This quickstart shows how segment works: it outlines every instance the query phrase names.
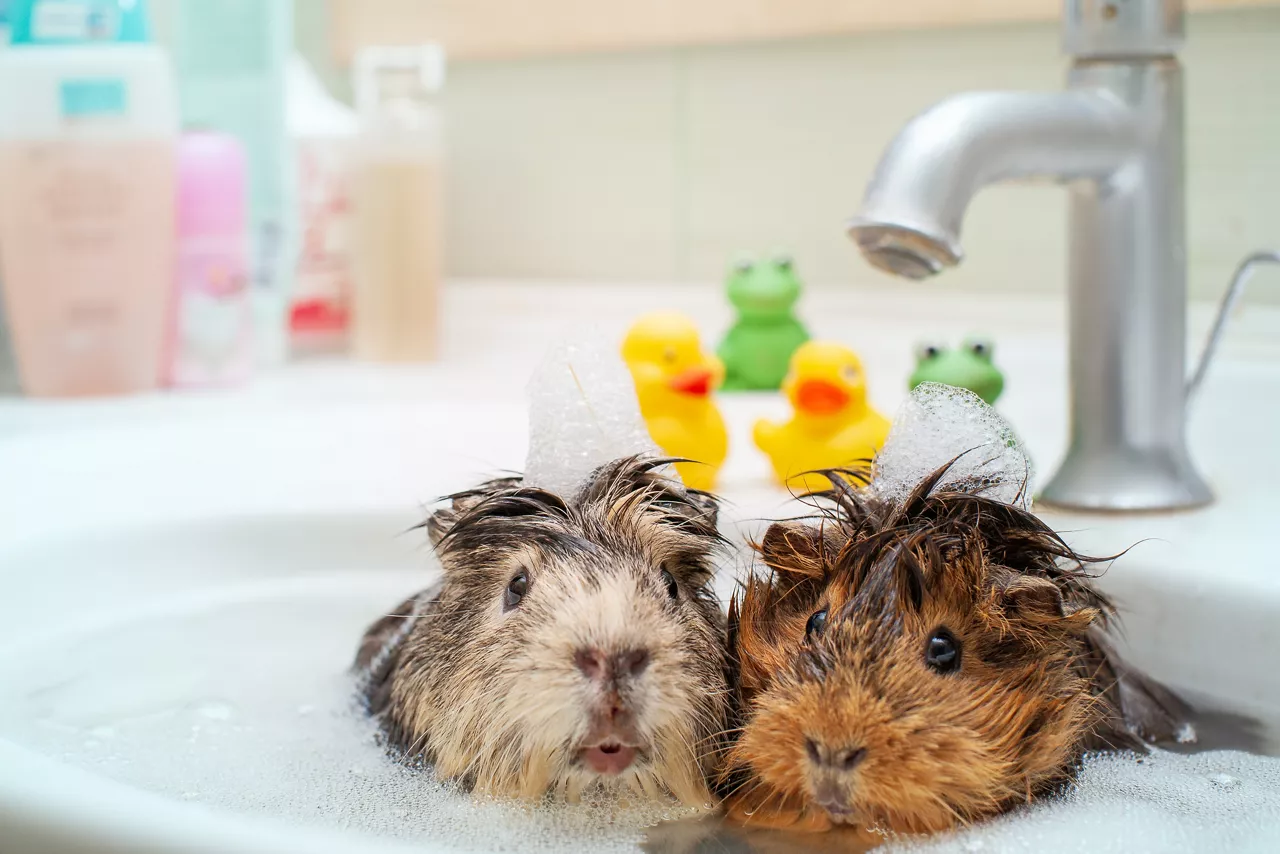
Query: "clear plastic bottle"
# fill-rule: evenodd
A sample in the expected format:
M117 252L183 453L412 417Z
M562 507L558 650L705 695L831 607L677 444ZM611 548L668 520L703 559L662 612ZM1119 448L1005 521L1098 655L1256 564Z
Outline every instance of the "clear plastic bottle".
M355 281L352 318L352 350L358 359L389 362L417 362L434 360L439 354L439 312L442 269L442 135L440 115L432 100L443 84L444 56L438 45L411 48L367 48L357 54L355 74L357 104L363 127L357 148L354 187L355 221Z

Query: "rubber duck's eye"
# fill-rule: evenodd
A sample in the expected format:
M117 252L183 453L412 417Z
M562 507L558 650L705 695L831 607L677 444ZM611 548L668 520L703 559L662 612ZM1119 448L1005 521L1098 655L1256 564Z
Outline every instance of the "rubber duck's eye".
M973 339L967 342L967 346L970 352L977 357L989 360L991 358L993 348L990 342L978 339Z
M841 375L845 382L850 383L854 383L858 381L860 377L860 373L858 369L851 365L846 365L841 370Z
M811 615L806 624L806 640L819 636L823 633L827 620L828 610L824 608Z
M512 577L504 591L503 600L505 609L510 610L516 607L526 595L529 584L529 577L527 571L521 570Z
M942 346L937 344L927 343L918 346L916 352L917 361L926 361L931 360L939 356L945 350Z
M661 579L666 588L669 597L674 600L679 598L679 587L672 573L665 569L661 570Z
M943 674L952 672L958 669L960 665L960 643L946 628L939 628L933 632L927 644L925 659L927 666L939 673Z
M663 357L664 361L670 364L676 362L677 358L677 352L672 348L666 348L663 353Z

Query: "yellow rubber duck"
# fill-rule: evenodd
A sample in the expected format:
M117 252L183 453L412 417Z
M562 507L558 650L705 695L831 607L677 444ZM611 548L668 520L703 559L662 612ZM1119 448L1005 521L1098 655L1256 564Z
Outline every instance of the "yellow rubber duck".
M885 441L891 423L868 405L862 363L856 354L844 346L828 342L812 341L799 347L793 355L782 389L794 409L793 417L783 425L761 420L754 425L754 442L772 461L778 480L793 490L806 492L830 488L829 479L809 472L845 466L859 460L872 458Z
M725 423L710 395L724 379L724 367L718 358L703 351L696 326L684 315L663 312L646 315L633 324L622 343L622 357L629 367L635 382L641 412L653 440L666 454L695 461L675 465L687 487L707 491L713 490L718 471L727 456L728 439Z

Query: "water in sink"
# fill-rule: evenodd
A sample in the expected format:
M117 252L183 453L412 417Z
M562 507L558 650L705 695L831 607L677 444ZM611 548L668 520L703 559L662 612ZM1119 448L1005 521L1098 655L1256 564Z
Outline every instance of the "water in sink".
M403 840L428 840L462 850L569 851L649 850L654 852L852 850L838 834L816 838L744 831L712 821L690 821L687 810L623 803L534 808L472 799L439 786L426 771L401 767L379 749L372 726L352 707L348 668L357 640L370 619L428 580L418 555L403 563L372 554L368 566L358 566L366 538L395 532L388 520L342 527L334 519L183 530L166 538L149 533L146 547L119 539L95 544L97 584L114 589L163 590L163 595L136 595L88 618L69 617L63 626L22 632L0 647L0 679L7 701L0 705L0 737L138 788L226 811ZM1209 752L1190 756L1108 757L1091 762L1076 789L1065 797L957 835L903 845L931 851L1270 851L1280 837L1280 761L1233 752ZM76 595L89 604L102 598L87 573ZM60 616L85 608L67 597Z
M0 735L52 756L147 790L230 810L399 838L428 838L467 850L602 851L633 848L641 827L691 813L685 809L616 804L554 809L526 809L472 799L439 786L426 771L403 767L389 759L376 742L374 729L352 704L353 683L347 670L358 638L373 614L397 601L404 580L353 573L242 585L190 604L171 601L122 621L41 644L40 650L9 649L0 658L0 684L24 687L0 711Z

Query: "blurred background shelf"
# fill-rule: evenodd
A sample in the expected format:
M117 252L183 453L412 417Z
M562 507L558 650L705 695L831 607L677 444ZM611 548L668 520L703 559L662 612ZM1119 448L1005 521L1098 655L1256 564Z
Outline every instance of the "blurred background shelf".
M341 63L349 62L358 47L369 44L393 44L438 41L456 58L503 58L678 46L722 44L819 35L1058 20L1063 0L739 0L539 0L535 3L524 0L330 0L334 57ZM1280 5L1280 0L1187 0L1187 9L1197 12Z

